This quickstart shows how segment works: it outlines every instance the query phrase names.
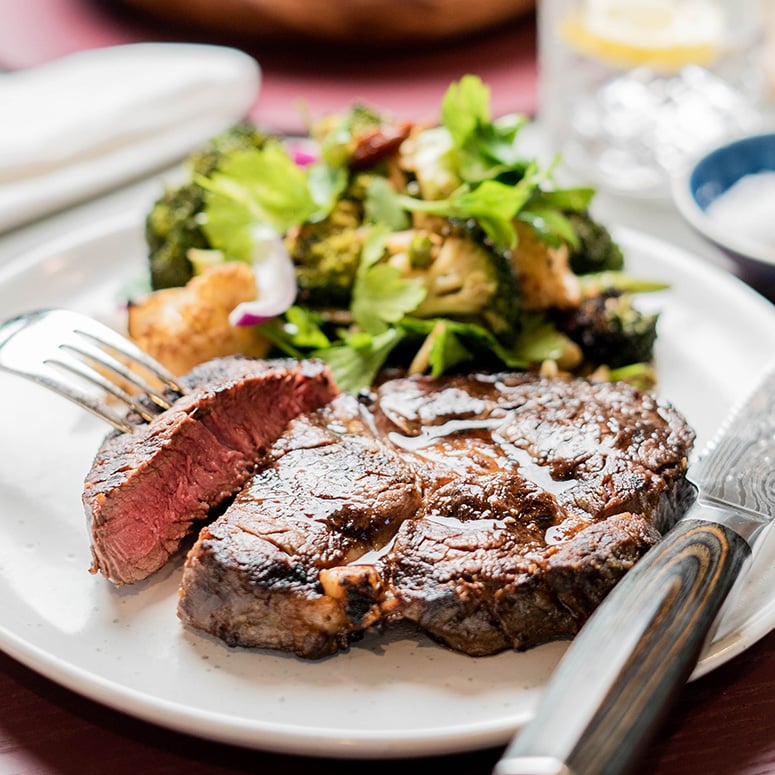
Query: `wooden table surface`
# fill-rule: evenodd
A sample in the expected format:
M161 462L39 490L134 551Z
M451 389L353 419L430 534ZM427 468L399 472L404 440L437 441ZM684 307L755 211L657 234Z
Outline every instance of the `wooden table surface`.
M397 770L403 775L448 771L482 775L490 773L501 749L491 749L450 756L403 760L365 761L303 758L228 746L176 733L109 709L57 685L0 652L0 775L88 775L101 773L143 775L226 775L240 773L287 775L318 773L392 775ZM762 775L775 772L775 631L721 667L687 685L637 769L637 775ZM78 48L142 39L143 29L125 26L126 19L113 16L108 3L83 0L0 0L3 22L0 31L0 64L13 67L29 66ZM496 98L509 93L513 108L530 112L535 100L534 37L523 28L494 38L475 41L467 54L482 57L497 83ZM272 124L287 119L300 73L284 58L270 60L266 97ZM457 67L454 54L448 50L439 55L430 74L437 89ZM515 39L522 54L504 69L497 59ZM775 299L771 273L759 289ZM384 84L384 73L372 69L374 85ZM319 83L321 100L335 97ZM416 86L412 96L436 97ZM366 88L366 81L350 83L350 88ZM415 69L417 62L404 63L404 71Z
M373 775L425 775L432 772L458 772L470 775L489 775L501 749L491 749L450 756L405 760L364 761L302 758L228 746L174 733L111 710L58 686L0 653L0 774L5 775L174 775L230 775L240 773L260 773L264 775L362 775L365 771ZM636 770L637 775L762 775L775 772L775 631L737 657L687 686Z

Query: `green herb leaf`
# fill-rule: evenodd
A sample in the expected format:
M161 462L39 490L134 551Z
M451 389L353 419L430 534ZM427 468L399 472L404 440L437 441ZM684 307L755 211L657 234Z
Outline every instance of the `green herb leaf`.
M396 323L408 312L416 308L426 296L425 286L420 281L402 278L399 269L383 263L374 267L355 282L351 309L354 320L364 331L371 333L380 333L391 323Z
M523 325L513 349L514 355L527 363L536 364L548 360L556 360L564 354L567 348L569 341L568 337L557 329L554 324L547 320L541 315L523 315Z
M458 339L461 345L466 347L473 357L490 355L486 360L491 360L493 356L507 367L519 369L527 367L530 363L520 354L505 346L485 327L475 324L441 318L425 319L406 317L399 324L407 333L429 335L442 320L448 334L454 334Z
M303 350L328 348L331 342L321 329L319 316L309 310L297 306L293 306L288 309L283 317L278 317L266 322L260 326L261 333L273 344L287 354L293 357L301 358Z
M415 142L414 163L417 180L423 200L436 200L445 199L461 186L462 181L458 171L458 153L450 133L444 126L430 128L420 133Z
M490 91L477 76L467 75L449 87L442 101L441 120L450 135L455 151L455 163L459 176L468 183L477 183L515 172L522 176L526 163L516 145L516 136L527 121L523 116L511 115L492 121L490 111Z
M304 348L323 348L330 345L328 338L323 332L320 326L320 316L309 310L298 306L293 306L285 312L285 328L289 333L292 341L296 346Z
M396 328L390 328L382 333L374 336L362 334L345 339L343 343L313 352L313 356L319 358L328 364L339 388L346 392L355 392L372 384L390 353L403 337L403 332Z
M219 250L231 260L240 260L250 264L254 245L253 228L257 218L248 205L227 194L212 190L206 194L205 217L202 229L210 245Z
M421 281L402 277L400 270L396 267L379 262L384 252L385 241L388 231L386 226L379 226L371 230L364 243L361 262L356 277L352 292L351 311L355 323L364 331L370 334L380 334L391 324L397 322L408 312L416 308L425 297L427 291Z
M317 207L316 211L310 216L310 220L317 221L321 220L330 214L339 199L346 189L348 182L347 169L340 167L333 167L324 163L310 164L306 169L307 180L310 194Z
M199 177L196 181L206 190L205 221L202 227L211 245L222 250L230 257L249 261L253 242L251 231L257 225L270 226L277 234L283 234L292 226L313 218L322 207L311 194L306 171L294 163L280 142L269 142L261 149L246 150L226 157L219 168L208 178Z
M457 82L450 84L442 100L441 109L441 121L451 134L454 143L458 148L462 148L479 127L490 123L490 90L483 83L479 77L472 75L465 75Z
M510 114L499 118L490 124L481 127L477 141L477 145L482 155L512 170L524 169L528 162L515 142L519 134L528 121L526 117L518 114Z
M357 275L363 275L371 267L381 260L385 253L387 238L389 234L390 230L385 224L378 224L371 228L368 232L363 242L360 266L359 264Z
M203 248L189 248L186 254L193 267L194 273L196 275L200 274L208 268L222 264L226 261L223 251Z
M549 207L537 206L530 204L517 214L518 220L525 222L532 226L540 238L553 247L558 247L563 241L576 249L579 244L578 235L568 218L560 212Z
M432 337L429 354L429 362L432 376L440 376L458 364L471 359L471 352L465 347L457 333L445 321L440 325L435 327L429 336Z
M427 201L405 196L399 197L402 207L408 210L428 213L445 217L467 219L474 218L499 248L513 247L516 243L516 234L511 220L530 197L530 181L512 186L497 181L487 180L474 188L462 187L446 200Z
M498 247L502 248L513 247L516 243L516 235L512 221L529 197L529 191L520 185L509 186L499 182L487 180L472 191L460 194L455 204L461 216L474 218Z
M410 227L410 220L406 212L402 207L396 191L385 178L376 176L371 179L366 188L366 196L364 205L366 221L370 223L382 223L386 225L393 231L401 231Z
M541 315L529 315L524 318L521 332L513 346L507 347L497 340L489 330L477 325L448 320L444 321L449 333L455 334L469 348L476 347L488 351L509 368L525 368L532 364L559 358L565 352L569 339L557 330L555 326ZM402 321L402 326L408 330L431 332L437 321L421 321L413 318Z
M575 188L573 189L543 190L536 192L534 199L531 206L574 212L587 212L595 192L593 188Z

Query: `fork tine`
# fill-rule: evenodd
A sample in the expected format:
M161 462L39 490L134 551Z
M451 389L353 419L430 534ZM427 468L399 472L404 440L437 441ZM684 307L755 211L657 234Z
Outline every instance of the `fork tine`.
M83 325L73 330L101 345L106 346L115 351L138 363L172 391L182 395L186 392L176 377L172 375L169 371L130 340L102 324L96 324L100 326L99 336L95 330L89 330Z
M45 364L57 367L78 376L99 387L128 405L140 415L147 422L153 418L154 414L150 411L133 396L92 368L77 359L52 359L44 360Z
M150 399L161 409L168 409L171 405L170 401L145 381L138 374L104 350L92 346L87 343L78 346L63 343L59 347L60 351L65 351L95 364L101 369L114 373L147 394ZM77 373L111 392L115 396L123 399L124 396L131 398L129 394L119 388L117 393L106 386L111 382L104 378L98 381L87 374L87 368L78 368ZM76 370L70 365L63 363L64 367L72 370Z
M44 309L21 315L0 324L0 369L28 378L76 403L123 432L133 429L132 423L105 404L105 396L96 397L67 377L77 377L123 402L145 420L150 421L154 415L154 404L159 411L170 407L170 400L164 395L163 386L182 395L188 392L173 375L125 337L101 323L78 313L57 309ZM155 380L162 388L151 385L146 377L134 370L134 366ZM136 387L140 393L134 395L128 391Z

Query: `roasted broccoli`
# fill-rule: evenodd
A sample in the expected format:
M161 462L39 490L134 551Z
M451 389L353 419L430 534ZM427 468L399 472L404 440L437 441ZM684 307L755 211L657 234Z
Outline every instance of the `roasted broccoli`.
M592 219L588 213L571 212L566 215L578 237L579 246L571 251L569 258L570 266L574 273L581 274L622 269L624 262L622 251L613 239L606 227Z
M440 317L481 324L504 341L514 337L519 328L520 296L515 273L507 256L494 248L481 237L481 232L468 226L454 226L451 233L446 236L431 261L414 261L413 275L423 278L427 293L425 299L411 314L423 318ZM412 244L414 251L423 258L427 258L427 250L418 251L417 247L423 244L415 239Z
M595 365L606 365L613 368L635 363L646 363L652 361L658 315L643 313L632 305L632 295L613 289L609 289L583 300L578 308L561 314L558 320L558 327L580 346L588 362Z
M192 177L199 175L208 176L217 168L221 160L226 156L236 152L248 150L255 148L259 149L264 146L269 136L250 122L245 121L234 125L225 130L208 141L205 145L191 153L185 163L190 172Z
M201 228L201 214L205 205L205 194L203 188L194 179L198 176L207 176L213 172L224 155L240 150L262 146L267 137L250 124L243 123L226 130L212 139L203 147L195 151L186 159L185 166L189 173L189 179L178 187L169 187L154 204L146 217L145 236L149 251L149 262L152 288L157 289L185 285L193 275L193 265L187 256L190 248L205 249L211 246Z
M145 227L145 236L149 251L151 283L154 290L185 285L193 275L193 266L187 255L189 248L208 248L208 242L199 224L198 216L204 205L204 191L197 183L187 183L177 188L168 188L154 204L146 218Z
M286 246L295 264L299 293L297 302L315 308L345 308L349 306L352 288L360 260L363 238L359 231L362 216L360 206L349 200L343 199L338 202L329 216L319 223L305 223L290 232L286 237Z

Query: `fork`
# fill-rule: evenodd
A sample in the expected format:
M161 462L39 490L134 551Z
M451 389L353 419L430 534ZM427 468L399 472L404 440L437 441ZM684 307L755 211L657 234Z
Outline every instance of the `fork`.
M122 402L148 423L159 412L171 407L171 400L164 394L165 388L180 396L187 392L174 375L132 342L111 328L85 315L64 309L42 309L21 314L0 324L0 369L29 379L60 394L109 423L117 430L127 433L135 426L107 404L107 396L83 390L83 383L90 383Z

